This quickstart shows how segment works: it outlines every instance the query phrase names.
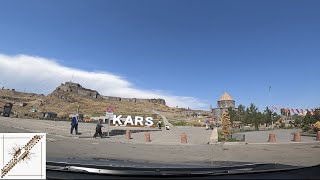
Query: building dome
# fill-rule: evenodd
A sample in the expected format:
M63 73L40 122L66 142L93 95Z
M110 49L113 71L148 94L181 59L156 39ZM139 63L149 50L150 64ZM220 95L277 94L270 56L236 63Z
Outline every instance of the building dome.
M223 108L228 109L226 108L233 107L234 109L235 105L235 102L230 95L227 92L223 92L225 93L221 96L217 102L218 106L218 108Z
M220 97L218 101L234 101L230 95L226 92L224 92L224 94Z
M219 120L222 116L224 112L227 112L229 108L236 110L235 105L235 100L226 92L224 92L222 96L218 99L217 104L217 108L212 109L213 115L214 113L214 118Z

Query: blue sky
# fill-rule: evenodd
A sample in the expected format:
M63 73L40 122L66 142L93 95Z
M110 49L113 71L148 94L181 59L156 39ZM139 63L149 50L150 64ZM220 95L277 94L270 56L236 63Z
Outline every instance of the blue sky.
M159 1L125 0L107 1L103 0L35 1L10 1L0 1L0 54L10 57L22 54L28 56L52 59L61 66L88 72L105 72L115 75L130 83L132 88L165 94L171 96L191 97L202 103L194 108L208 109L210 104L216 107L216 101L225 90L235 99L237 105L241 103L248 106L251 101L262 109L268 105L293 108L311 108L320 106L320 85L319 81L320 53L320 1L313 0L305 1L274 1L270 0L266 1L187 1L163 0ZM7 81L1 80L3 85L14 86ZM268 85L271 85L271 97L268 93Z

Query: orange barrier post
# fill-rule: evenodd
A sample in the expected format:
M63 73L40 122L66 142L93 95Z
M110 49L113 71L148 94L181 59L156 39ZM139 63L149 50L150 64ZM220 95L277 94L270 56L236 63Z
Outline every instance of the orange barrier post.
M185 132L184 131L181 135L181 142L182 144L186 144L187 142L187 136Z
M275 143L276 142L275 135L274 133L270 133L269 136L268 142L271 143Z
M300 142L301 140L301 136L300 132L295 132L294 135L293 141L296 142Z
M150 133L149 132L145 132L144 137L145 135L145 142L151 142L150 135Z
M126 140L130 140L131 138L131 134L130 130L126 130L126 135L125 136Z
M317 135L316 141L320 141L320 130L319 132L318 130Z

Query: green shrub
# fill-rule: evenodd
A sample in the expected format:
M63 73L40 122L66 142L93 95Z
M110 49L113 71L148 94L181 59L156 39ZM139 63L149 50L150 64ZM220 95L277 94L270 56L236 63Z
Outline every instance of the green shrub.
M304 126L306 125L302 126L302 131L305 132L309 131L310 129L310 127L308 126Z
M185 121L180 121L182 120L178 121L175 121L170 123L174 126L186 126L189 124Z
M210 130L211 129L214 129L216 127L216 123L211 122L209 125Z

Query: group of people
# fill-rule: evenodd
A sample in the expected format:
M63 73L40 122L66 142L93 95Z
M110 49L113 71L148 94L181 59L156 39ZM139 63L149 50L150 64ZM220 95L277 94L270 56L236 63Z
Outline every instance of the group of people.
M78 127L79 117L78 115L74 115L73 117L72 115L71 122L71 127L70 134L73 134L74 129L76 134L77 135L82 134L78 132ZM102 127L105 127L101 124L103 123L103 119L99 119L98 123L96 124L95 133L93 136L93 138L95 138L99 135L102 139L103 138ZM160 120L157 124L157 126L160 130L161 129L161 125L162 123ZM169 125L165 125L165 129L168 130L170 129L170 126Z
M161 129L161 126L162 122L160 121L158 121L157 125L158 129ZM168 130L170 129L170 126L169 125L165 125L165 129Z
M73 115L71 118L71 127L70 134L73 134L74 129L75 130L75 134L77 135L81 134L78 132L78 128L79 116L77 115ZM95 138L99 135L102 139L103 138L102 127L105 127L102 125L103 121L104 120L100 119L99 120L96 126L95 133L93 137L94 138Z

